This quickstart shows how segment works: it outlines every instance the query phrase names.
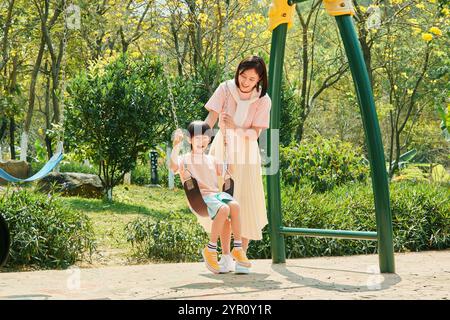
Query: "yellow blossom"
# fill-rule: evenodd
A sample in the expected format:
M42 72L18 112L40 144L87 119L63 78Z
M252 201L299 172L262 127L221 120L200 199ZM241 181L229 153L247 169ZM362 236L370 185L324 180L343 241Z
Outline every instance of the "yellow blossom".
M442 35L442 31L437 27L432 27L428 30L432 33L436 35L440 36Z
M433 35L429 33L424 33L423 32L422 37L423 40L428 42L432 40L433 39Z
M141 57L141 53L136 51L134 52L132 52L131 55L132 58L140 58Z
M420 4L416 4L416 7L419 9L423 9L421 10L425 9L425 5L422 3L418 3Z

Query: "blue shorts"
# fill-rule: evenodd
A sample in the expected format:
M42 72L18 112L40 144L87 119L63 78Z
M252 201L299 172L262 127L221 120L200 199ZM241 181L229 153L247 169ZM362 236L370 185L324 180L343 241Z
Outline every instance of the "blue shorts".
M207 206L209 215L212 220L214 220L215 216L216 216L219 209L225 204L229 203L230 201L234 201L234 199L232 196L225 192L218 192L220 193L213 194L203 197L204 202Z

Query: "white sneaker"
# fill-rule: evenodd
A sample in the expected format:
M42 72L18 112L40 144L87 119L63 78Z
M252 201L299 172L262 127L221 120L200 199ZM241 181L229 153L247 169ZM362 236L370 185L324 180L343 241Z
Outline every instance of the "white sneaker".
M219 260L220 273L226 273L230 272L235 271L235 262L231 254L226 254L228 255L222 255L220 261Z

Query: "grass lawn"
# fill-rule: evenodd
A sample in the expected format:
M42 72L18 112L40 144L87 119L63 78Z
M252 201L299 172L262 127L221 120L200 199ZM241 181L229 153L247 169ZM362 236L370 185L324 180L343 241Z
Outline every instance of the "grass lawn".
M131 185L127 186L119 185L113 191L113 203L108 203L102 200L94 199L88 199L77 197L61 197L62 200L69 208L86 213L91 218L96 235L98 252L92 258L92 263L83 262L78 265L82 267L94 267L100 265L118 265L139 263L130 254L132 249L131 244L127 243L124 229L127 224L133 220L140 217L148 217L157 219L161 219L174 213L192 215L188 207L183 190L178 189L172 190L165 188L152 188L141 186Z

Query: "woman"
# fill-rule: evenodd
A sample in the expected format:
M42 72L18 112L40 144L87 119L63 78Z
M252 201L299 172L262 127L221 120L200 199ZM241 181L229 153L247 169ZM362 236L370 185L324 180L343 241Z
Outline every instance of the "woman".
M222 160L226 160L234 166L234 197L241 207L242 248L247 251L250 240L262 240L262 230L268 222L267 217L261 167L261 161L257 139L263 130L269 127L271 101L267 93L268 82L266 65L261 57L251 56L241 62L237 68L234 79L221 83L204 107L210 112L205 120L212 129L218 119L220 129L211 145L210 154ZM222 257L221 262L222 272L228 272L233 270L233 262L230 252L231 230L229 221L225 226L221 235ZM207 222L199 220L208 233L210 227ZM227 146L227 155L224 154L224 144L226 140ZM224 133L227 138L224 141Z

